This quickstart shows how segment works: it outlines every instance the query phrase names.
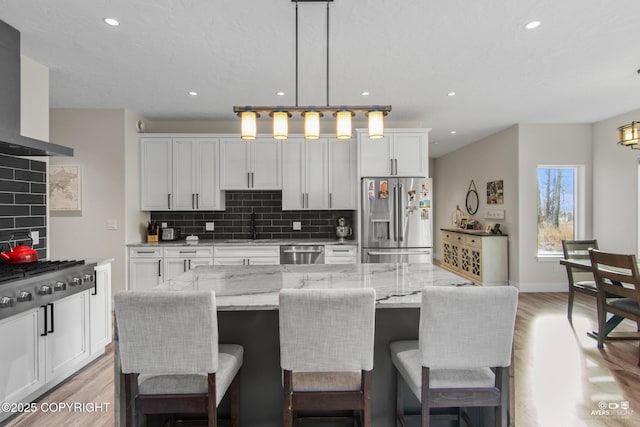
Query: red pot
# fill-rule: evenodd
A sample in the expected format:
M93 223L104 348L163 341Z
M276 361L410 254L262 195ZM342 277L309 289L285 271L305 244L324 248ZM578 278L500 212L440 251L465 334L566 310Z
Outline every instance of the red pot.
M27 263L34 262L38 260L38 256L36 250L30 247L25 245L13 247L9 252L0 252L0 258L2 258L5 263L12 264Z

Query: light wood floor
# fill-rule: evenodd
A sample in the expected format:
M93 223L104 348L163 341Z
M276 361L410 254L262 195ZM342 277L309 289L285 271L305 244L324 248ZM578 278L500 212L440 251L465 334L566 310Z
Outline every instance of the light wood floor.
M639 341L619 341L607 343L604 350L597 349L595 340L587 337L586 332L595 328L595 301L583 295L577 295L573 326L566 320L566 293L524 293L520 295L515 340L515 425L519 427L622 426L640 426L640 369L637 365ZM109 411L102 413L44 413L25 414L11 420L8 426L79 426L110 426L114 424L113 400L113 348L111 344L106 355L45 396L38 402L110 402ZM635 331L635 324L626 321L616 330ZM629 409L624 415L616 405L622 405L624 400L628 402ZM609 414L598 414L599 405L605 405Z

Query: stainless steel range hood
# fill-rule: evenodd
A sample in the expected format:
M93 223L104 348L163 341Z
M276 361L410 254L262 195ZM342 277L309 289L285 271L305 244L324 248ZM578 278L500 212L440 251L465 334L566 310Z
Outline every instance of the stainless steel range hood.
M56 155L73 156L73 149L63 146L23 136L20 133L20 33L15 29L4 22L0 20L0 154L32 156L52 156Z

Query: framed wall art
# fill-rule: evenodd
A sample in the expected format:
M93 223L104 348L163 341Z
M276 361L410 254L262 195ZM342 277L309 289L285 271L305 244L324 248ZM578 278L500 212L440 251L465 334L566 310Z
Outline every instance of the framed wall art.
M80 165L49 165L49 203L50 211L55 212L81 212L82 208L82 193L81 182L82 178Z
M487 182L487 204L503 204L503 180L498 180L496 181Z

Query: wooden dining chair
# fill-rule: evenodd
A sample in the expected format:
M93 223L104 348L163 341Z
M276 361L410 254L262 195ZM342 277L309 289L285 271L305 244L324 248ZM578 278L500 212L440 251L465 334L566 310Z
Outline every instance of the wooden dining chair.
M336 416L343 411L353 411L360 418L362 427L371 427L371 372L373 368L375 308L375 290L370 289L286 289L281 291L279 297L279 317L281 364L283 372L283 387L284 399L283 418L285 427L292 427L295 421L320 421L319 415L324 416L324 421L334 422L353 421L355 417Z
M568 279L568 305L567 316L569 321L572 322L572 314L575 296L575 292L591 296L595 299L597 296L597 290L595 280L593 275L590 271L579 270L566 264L566 268ZM562 240L563 255L565 259L589 259L589 249L598 249L598 245L597 240Z
M125 377L126 426L138 427L138 414L180 414L193 413L207 415L209 427L217 427L217 408L225 395L230 399L231 426L239 427L239 372L243 362L243 346L231 344L218 344L218 332L215 293L204 291L123 291L114 295L114 306L119 336L119 347L122 371Z
M458 422L462 418L469 424L469 418L463 408L468 407L493 407L495 426L507 427L508 423L508 386L518 294L517 289L511 286L457 288L453 287L434 286L423 289L418 340L392 342L390 346L392 362L396 370L397 383L396 412L398 421L402 427L407 426L402 392L407 386L421 404L420 427L429 427L432 408L458 408Z
M635 255L619 254L595 250L589 252L598 291L598 348L603 348L606 337L605 331L607 320L607 314L610 314L635 321L636 323L640 322L640 276ZM638 362L640 366L640 349Z

